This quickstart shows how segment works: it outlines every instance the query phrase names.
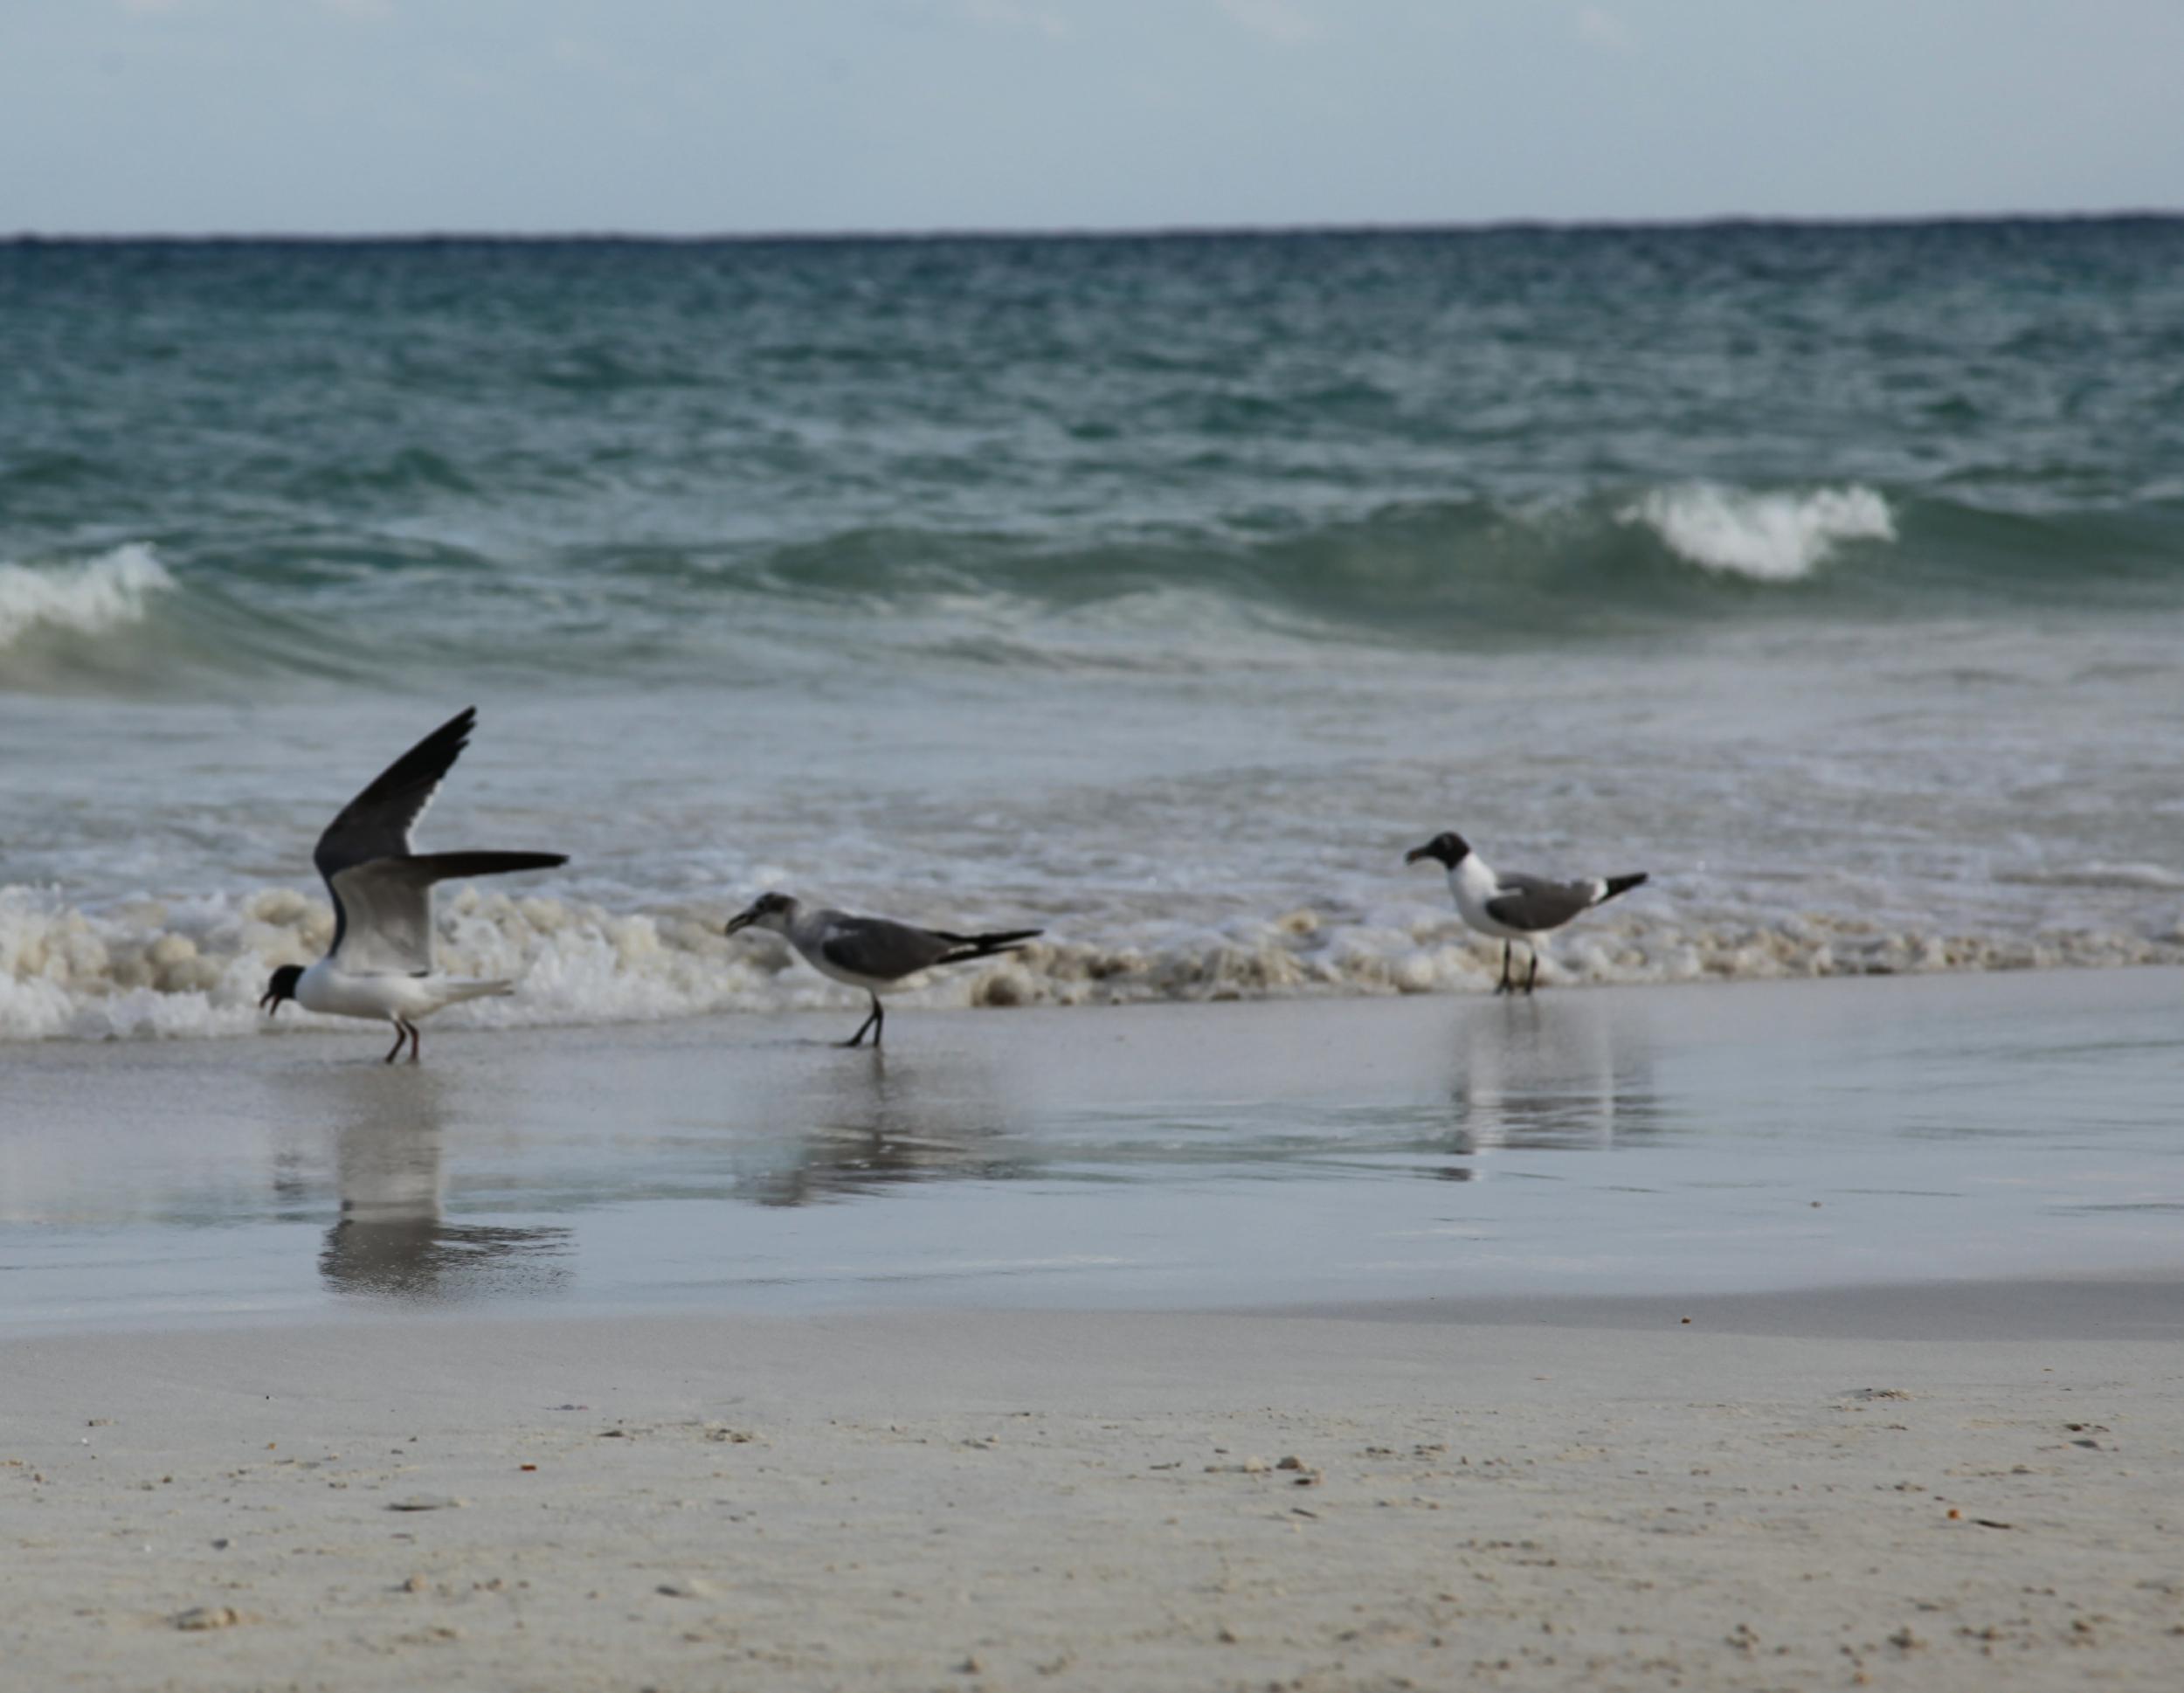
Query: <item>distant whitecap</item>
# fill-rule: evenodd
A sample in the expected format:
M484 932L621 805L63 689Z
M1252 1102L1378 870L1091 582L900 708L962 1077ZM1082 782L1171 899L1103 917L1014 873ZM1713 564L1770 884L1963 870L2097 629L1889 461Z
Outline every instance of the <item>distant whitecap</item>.
M1828 558L1840 542L1862 540L1893 542L1897 534L1890 509L1881 494L1858 485L1807 492L1747 493L1702 484L1651 492L1618 514L1620 522L1648 526L1675 553L1705 569L1777 584L1804 578Z
M44 626L93 635L142 620L150 595L175 588L175 581L148 545L130 542L77 564L55 567L0 563L0 651L32 630Z

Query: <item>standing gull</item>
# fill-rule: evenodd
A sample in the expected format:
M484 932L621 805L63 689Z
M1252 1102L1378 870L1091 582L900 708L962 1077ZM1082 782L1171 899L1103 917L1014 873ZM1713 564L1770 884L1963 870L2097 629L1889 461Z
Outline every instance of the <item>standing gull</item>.
M882 918L860 916L826 908L808 909L788 895L769 892L727 923L725 933L731 936L745 928L761 928L783 936L809 964L833 979L865 990L871 998L872 1012L844 1047L856 1047L870 1028L875 1049L881 1046L885 1015L878 995L907 985L909 979L935 966L977 960L1013 951L1044 931L1037 929L968 935L928 929Z
M1531 949L1531 965L1522 992L1533 992L1538 964L1538 935L1560 928L1581 913L1647 881L1648 873L1557 881L1521 874L1496 874L1456 833L1446 832L1406 854L1406 865L1426 858L1443 864L1459 914L1469 928L1504 942L1503 971L1496 993L1514 993L1517 988L1511 974L1511 943L1522 939Z
M438 972L432 962L432 886L440 881L556 867L568 861L562 853L480 851L413 855L410 833L466 744L475 719L475 707L467 708L403 755L347 805L320 837L313 858L331 894L337 923L329 954L308 969L289 964L275 971L259 1005L273 1014L288 999L314 1012L386 1020L397 1036L384 1061L392 1064L407 1039L413 1063L419 1058L418 1019L457 1001L512 992L510 980L453 978Z

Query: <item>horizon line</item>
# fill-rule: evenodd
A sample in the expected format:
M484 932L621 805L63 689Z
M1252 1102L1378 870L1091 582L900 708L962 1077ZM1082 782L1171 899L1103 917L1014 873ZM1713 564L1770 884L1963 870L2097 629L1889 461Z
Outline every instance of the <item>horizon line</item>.
M600 244L676 245L1040 240L1179 240L1266 238L1514 233L1693 232L1727 229L1848 230L2021 225L2058 225L2184 221L2184 208L2138 207L2105 210L1836 215L1730 213L1679 218L1512 218L1472 220L1075 225L787 230L678 233L600 228L520 231L433 229L365 232L249 231L50 232L27 228L0 234L0 245L318 245Z

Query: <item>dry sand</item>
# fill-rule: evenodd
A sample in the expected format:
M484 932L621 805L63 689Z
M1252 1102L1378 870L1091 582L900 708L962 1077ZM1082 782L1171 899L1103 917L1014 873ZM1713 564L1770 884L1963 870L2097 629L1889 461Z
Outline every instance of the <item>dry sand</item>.
M924 1313L810 1317L431 1318L304 1328L16 1339L1 1343L0 1540L8 1561L0 1676L11 1688L971 1689L2175 1687L2184 1673L2184 1364L2172 1286L1980 1287L1685 1302L1391 1307L1332 1315Z

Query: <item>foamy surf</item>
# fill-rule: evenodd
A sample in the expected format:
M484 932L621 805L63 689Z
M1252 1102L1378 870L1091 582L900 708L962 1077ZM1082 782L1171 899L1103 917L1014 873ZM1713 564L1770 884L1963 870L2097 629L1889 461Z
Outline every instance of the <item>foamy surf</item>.
M176 584L149 545L132 542L73 565L36 566L0 563L0 653L32 632L43 628L93 635L142 621L151 595L173 589Z
M1859 485L1802 493L1738 491L1699 484L1651 492L1618 514L1619 522L1645 525L1677 555L1711 571L1739 575L1759 582L1787 583L1806 578L1843 542L1854 541L1894 542L1896 530L1890 508L1881 494Z
M331 938L332 914L325 902L281 888L234 900L137 902L93 915L29 888L0 889L0 1040L228 1036L345 1023L295 1011L270 1024L256 1007L271 969L317 957ZM451 1009L441 1026L607 1025L714 1014L861 1006L862 999L804 970L783 945L722 935L728 905L622 915L584 902L463 890L441 908L439 962L454 975L515 978L515 994ZM1127 945L1050 937L980 972L940 972L901 1003L930 1007L1054 1005L1490 992L1499 971L1499 951L1444 916L1358 923L1303 908L1197 934L1167 933ZM1566 986L2184 962L2184 931L2163 938L2094 930L2009 936L1951 935L1808 916L1762 925L1640 916L1559 938L1544 955L1543 982Z

